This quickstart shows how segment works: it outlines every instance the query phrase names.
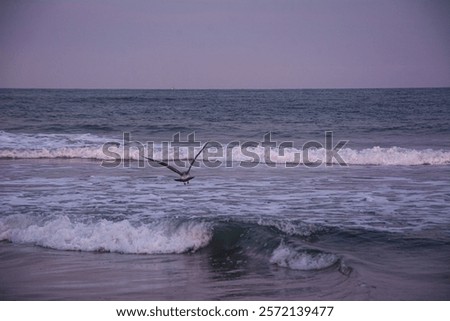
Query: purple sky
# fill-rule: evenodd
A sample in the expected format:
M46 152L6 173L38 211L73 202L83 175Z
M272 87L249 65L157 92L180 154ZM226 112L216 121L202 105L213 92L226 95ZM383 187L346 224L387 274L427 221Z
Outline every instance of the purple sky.
M253 0L139 0L123 1L103 0L61 1L0 0L0 87L55 88L344 88L377 87L450 87L450 1L446 0Z

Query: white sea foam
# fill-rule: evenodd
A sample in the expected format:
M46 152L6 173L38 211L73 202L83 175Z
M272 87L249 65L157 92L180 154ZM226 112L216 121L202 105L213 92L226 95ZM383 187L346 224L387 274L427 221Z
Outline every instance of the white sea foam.
M312 224L295 222L285 219L281 220L271 219L266 219L260 218L257 223L262 226L267 226L274 227L285 233L289 235L294 235L306 237L313 235L313 234L324 230L325 228L320 225L316 224Z
M450 151L426 149L422 150L409 149L397 147L386 148L376 147L357 151L349 148L343 149L340 153L341 157L349 164L359 164L382 165L443 165L450 164Z
M188 221L176 224L170 221L163 221L151 224L135 226L126 220L114 222L103 219L97 222L74 222L65 215L48 220L42 221L27 215L13 215L0 218L0 240L7 240L14 243L31 244L62 250L97 251L106 251L124 253L149 254L176 253L183 253L197 250L207 245L212 237L212 230L208 223Z
M30 134L22 133L18 134L0 131L0 148L5 149L18 149L16 150L24 149L24 150L28 149L55 148L74 147L97 146L108 141L106 138L90 134Z
M114 141L101 137L89 134L16 134L0 131L0 158L22 158L26 159L49 158L76 158L105 159L109 158L103 153L102 148L104 143Z
M43 134L14 134L0 131L0 158L22 158L26 159L45 158L72 158L106 160L122 159L137 160L149 155L156 159L180 159L184 160L192 157L185 148L181 148L178 155L173 148L168 148L167 155L163 153L161 144L155 144L149 154L146 144L142 155L136 147L127 148L122 145L110 145L106 148L110 153L106 154L102 148L105 143L113 142L120 144L118 140L104 138L89 134L76 135L72 134L59 134L55 135ZM420 150L397 147L384 148L378 147L374 147L359 150L348 148L344 148L337 152L346 164L351 165L446 165L450 164L450 151L427 149ZM223 162L249 162L266 163L271 162L285 166L306 164L318 161L323 164L327 161L326 149L309 149L306 158L303 150L294 148L287 148L280 150L274 147L270 152L270 160L265 158L266 150L260 146L243 150L239 147L235 147L227 151L224 144L221 156L208 158L213 161L217 160ZM333 163L338 163L337 158L332 158ZM201 154L199 160L203 159Z
M319 252L313 254L305 251L297 250L289 246L282 243L274 250L270 259L270 262L279 266L288 268L296 270L301 270L305 271L310 270L318 270L327 268L335 264L339 260L337 256L333 254Z

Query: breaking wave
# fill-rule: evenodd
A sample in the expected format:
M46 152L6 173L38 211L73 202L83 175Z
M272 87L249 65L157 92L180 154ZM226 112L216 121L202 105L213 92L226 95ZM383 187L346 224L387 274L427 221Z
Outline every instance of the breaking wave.
M296 270L319 270L323 269L328 268L338 263L339 257L334 254L317 251L306 250L300 251L296 249L282 243L281 245L274 250L270 259L271 263L284 267Z
M294 237L288 241L289 236L274 225L244 222L189 219L161 219L156 221L144 223L133 223L128 220L117 221L86 219L82 221L66 216L42 217L16 214L0 218L0 241L6 241L14 243L34 245L59 250L98 252L111 252L127 254L173 254L192 253L203 251L209 255L213 261L220 261L220 265L231 260L242 261L242 257L249 257L284 268L304 271L328 269L334 267L341 273L341 259L338 255L311 248L300 238Z
M198 250L208 244L212 236L211 228L207 223L190 221L173 224L169 222L156 222L152 224L142 224L134 225L126 220L115 222L102 219L97 222L74 222L66 216L61 216L48 220L41 220L22 215L14 215L0 219L0 240L5 240L15 243L31 244L61 250L88 251L111 252L139 254L158 254L181 253Z
M164 154L161 144L155 144L151 150L147 150L148 146L144 144L144 150L140 152L136 147L123 146L120 141L88 134L14 134L0 131L0 158L7 159L71 158L76 159L88 159L112 161L117 160L138 160L150 154L154 159L175 160L186 160L192 158L186 148L181 148L178 154L172 147ZM348 148L343 148L337 152L344 162L349 165L446 165L450 164L450 151L442 150L425 149L421 150L397 147L382 148L378 146L359 150ZM292 148L271 148L269 160L266 156L266 149L260 146L242 148L238 147L225 147L221 151L216 148L207 160L213 161L252 163L266 163L271 162L291 167L303 164L322 164L327 162L338 163L338 158L327 156L327 152L324 148L310 149L306 152L300 149Z

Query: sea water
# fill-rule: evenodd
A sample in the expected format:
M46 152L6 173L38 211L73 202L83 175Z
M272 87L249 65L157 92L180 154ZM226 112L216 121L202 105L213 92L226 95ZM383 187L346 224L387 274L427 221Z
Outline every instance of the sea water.
M0 298L4 300L132 300L278 300L449 300L450 293L450 88L431 89L269 90L0 90ZM188 186L175 181L176 173L143 159L143 154L179 167L188 167L193 156L207 141L211 144L198 158L191 171L194 178ZM174 141L188 142L194 135L196 146L191 148L173 148Z

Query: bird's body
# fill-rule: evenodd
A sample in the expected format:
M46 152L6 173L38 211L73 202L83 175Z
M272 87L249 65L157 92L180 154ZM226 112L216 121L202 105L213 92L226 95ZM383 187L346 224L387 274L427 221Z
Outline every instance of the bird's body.
M181 176L180 177L173 180L181 182L183 182L185 185L190 183L188 182L195 177L189 174L192 167L194 163L197 158L207 145L209 143L205 143L205 144L202 148L196 155L192 161L190 163L188 170L184 171L180 171L180 170L172 166L167 163L162 161L158 161L148 157L144 157L147 159L154 162L166 167Z
M181 177L173 180L181 182L188 184L189 184L189 181L195 177L193 176L188 175L190 174L185 174L181 176L179 176Z

